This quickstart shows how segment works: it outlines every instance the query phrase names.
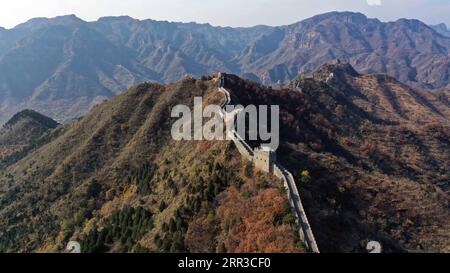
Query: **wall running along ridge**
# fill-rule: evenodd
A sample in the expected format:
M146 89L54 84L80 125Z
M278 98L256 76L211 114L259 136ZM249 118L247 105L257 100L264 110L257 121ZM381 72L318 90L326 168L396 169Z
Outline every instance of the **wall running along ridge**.
M273 174L280 179L283 180L288 196L290 203L296 216L301 240L306 244L307 251L314 253L320 253L319 249L314 236L310 225L297 188L294 177L291 173L278 163L275 163ZM255 152L236 131L234 128L231 132L232 136L232 140L241 155L247 160L254 163L253 159ZM224 106L231 104L231 94L223 87L225 79L220 72L218 76L219 82L219 91L224 94L226 100L222 107L221 115L223 119L227 113Z

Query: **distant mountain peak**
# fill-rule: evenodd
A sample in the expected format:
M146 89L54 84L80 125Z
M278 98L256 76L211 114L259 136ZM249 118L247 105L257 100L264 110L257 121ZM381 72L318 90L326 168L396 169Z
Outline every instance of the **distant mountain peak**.
M294 24L299 24L305 22L317 22L327 20L338 20L347 22L360 23L366 22L369 19L365 14L358 12L343 11L345 12L332 11L334 12L330 12L317 15L314 16L301 21Z
M414 19L401 18L394 22L394 24L398 24L414 30L419 31L422 29L429 29L430 27L422 21L415 19Z
M315 18L338 17L349 17L362 18L366 18L367 20L367 16L364 14L359 12L345 11L334 11L330 12L317 15L311 18Z
M54 17L53 18L41 17L31 19L24 23L20 24L14 28L22 29L20 28L30 29L34 29L38 28L42 26L51 25L66 25L84 23L86 22L73 14L69 14L71 15L66 15Z
M112 21L118 21L122 20L131 21L141 21L138 19L134 18L130 16L124 15L120 16L107 16L101 17L97 20L100 22L105 21L105 22Z

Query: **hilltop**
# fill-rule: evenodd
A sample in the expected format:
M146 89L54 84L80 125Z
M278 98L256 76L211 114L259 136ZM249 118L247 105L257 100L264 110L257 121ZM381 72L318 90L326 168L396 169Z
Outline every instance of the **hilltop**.
M57 127L58 123L51 119L32 110L24 110L13 116L0 130L0 160L5 156L10 155L24 147L36 141L45 133Z

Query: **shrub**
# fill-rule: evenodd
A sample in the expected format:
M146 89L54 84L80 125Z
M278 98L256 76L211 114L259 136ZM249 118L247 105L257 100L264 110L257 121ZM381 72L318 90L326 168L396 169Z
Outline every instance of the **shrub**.
M300 181L303 186L309 185L312 181L312 176L311 178L309 171L307 170L305 170L301 172L300 177Z

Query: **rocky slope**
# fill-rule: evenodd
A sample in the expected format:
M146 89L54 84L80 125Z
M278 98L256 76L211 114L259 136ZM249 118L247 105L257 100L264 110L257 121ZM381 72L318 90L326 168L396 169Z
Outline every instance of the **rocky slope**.
M0 29L0 123L5 122L15 113L26 108L34 109L61 122L83 115L94 105L122 92L131 86L147 80L172 83L188 74L195 76L207 75L217 71L230 72L266 84L285 83L293 79L300 73L316 69L324 62L337 58L348 61L362 73L386 73L409 85L430 88L443 88L449 84L449 58L450 38L440 35L436 31L417 20L401 20L385 23L375 19L369 19L358 13L338 13L334 12L316 16L294 24L280 27L225 28L192 23L188 24L164 22L149 20L140 21L129 17L106 17L94 22L85 22L73 16L64 16L51 19L37 18L9 30Z

